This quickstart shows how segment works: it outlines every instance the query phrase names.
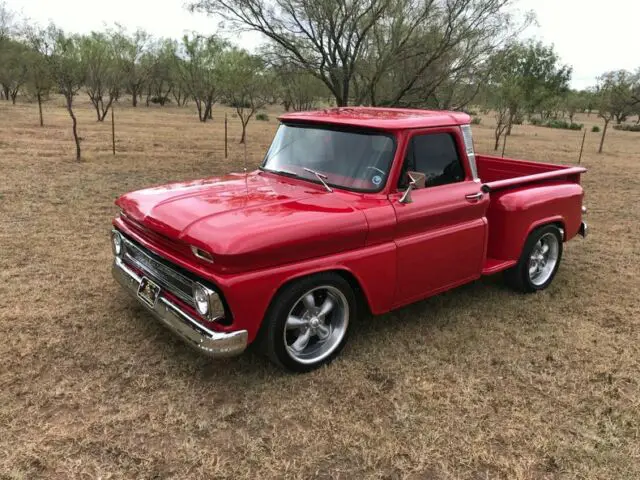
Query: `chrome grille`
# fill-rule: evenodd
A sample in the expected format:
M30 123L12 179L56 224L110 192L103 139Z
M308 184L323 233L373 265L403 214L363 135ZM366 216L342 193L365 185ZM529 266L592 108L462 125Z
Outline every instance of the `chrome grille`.
M152 280L171 293L190 305L194 306L193 297L193 287L194 281L162 262L158 260L146 249L124 237L123 238L125 248L124 255L124 261L137 268Z

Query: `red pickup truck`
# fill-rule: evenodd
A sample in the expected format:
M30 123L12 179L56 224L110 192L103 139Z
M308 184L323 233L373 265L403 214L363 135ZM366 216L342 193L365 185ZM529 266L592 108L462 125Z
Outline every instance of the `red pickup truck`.
M283 115L274 139L258 171L167 185L126 194L115 202L122 209L113 222L112 243L114 254L113 274L120 284L165 325L207 356L218 357L239 354L252 342L278 365L294 371L308 371L332 360L346 344L352 322L365 313L380 314L503 270L507 284L520 291L533 292L548 287L559 267L564 243L578 234L587 236L580 176L586 169L479 155L474 150L469 116L463 113L400 109L340 108Z

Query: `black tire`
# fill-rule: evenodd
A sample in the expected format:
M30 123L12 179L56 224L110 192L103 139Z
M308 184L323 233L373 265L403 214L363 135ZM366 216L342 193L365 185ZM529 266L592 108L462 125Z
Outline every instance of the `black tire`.
M258 348L276 365L290 371L301 373L308 372L329 363L339 355L347 342L351 325L357 317L357 303L355 295L348 281L336 273L327 272L313 275L296 280L282 288L273 300L264 319L257 342ZM338 305L345 301L348 309L341 310L339 316L343 319L346 314L347 321L343 332L336 336L334 345L326 355L317 361L308 360L304 363L296 358L290 351L291 344L287 349L287 340L285 331L287 320L292 309L299 307L299 303L307 293L316 289L316 299L319 294L321 303L323 287L330 287L338 296ZM326 316L328 323L334 321L332 314L338 319L337 313L331 313ZM339 330L331 328L332 335ZM312 337L312 341L320 342L320 340Z
M505 283L511 288L517 291L525 293L532 293L547 288L553 280L561 263L563 248L562 233L558 226L552 224L537 228L530 234L526 241L518 263L513 267L504 272ZM541 239L549 239L551 235L555 236L557 243L557 257L553 269L548 273L543 282L535 282L529 272L532 255L536 246Z

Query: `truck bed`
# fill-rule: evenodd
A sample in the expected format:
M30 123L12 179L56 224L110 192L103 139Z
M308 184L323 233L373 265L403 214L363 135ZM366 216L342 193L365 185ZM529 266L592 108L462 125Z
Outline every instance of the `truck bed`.
M476 161L483 192L490 194L490 204L487 212L488 226L488 237L487 256L482 273L488 275L504 270L516 264L523 245L532 228L542 224L555 223L564 229L566 241L578 233L580 225L582 198L583 192L580 186L580 175L587 170L582 167L574 167L490 156L478 155Z
M476 160L479 176L482 182L485 193L526 184L549 180L565 180L575 183L580 183L580 174L587 170L582 167L576 167L498 157L485 155L477 155Z

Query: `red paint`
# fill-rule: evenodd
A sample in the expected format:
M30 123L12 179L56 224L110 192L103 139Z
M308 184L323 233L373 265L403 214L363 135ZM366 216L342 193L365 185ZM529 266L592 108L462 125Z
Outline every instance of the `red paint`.
M220 331L246 329L252 342L274 294L286 283L316 272L335 270L350 276L360 285L372 313L379 314L512 266L517 261L529 231L548 222L562 224L567 241L576 235L580 226L583 191L578 182L584 169L486 156L475 156L479 175L490 191L474 201L465 197L482 191L483 184L473 179L459 126L470 122L467 114L396 109L344 108L313 112L287 114L281 118L286 122L303 122L383 129L392 133L398 145L386 186L378 193L357 193L336 188L332 194L316 183L260 171L237 175L168 185L126 194L116 201L126 214L113 220L117 228L166 259L217 285L233 315L232 325L213 325ZM462 182L412 191L413 204L401 204L397 184L408 141L413 134L447 132L454 135L467 177ZM191 244L212 253L214 265L195 258L190 251Z

